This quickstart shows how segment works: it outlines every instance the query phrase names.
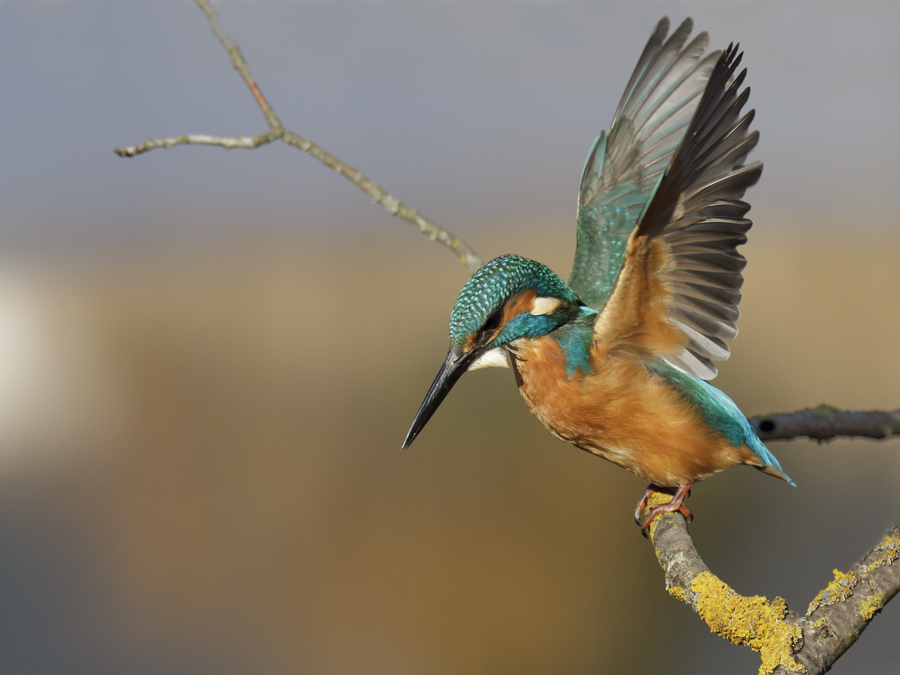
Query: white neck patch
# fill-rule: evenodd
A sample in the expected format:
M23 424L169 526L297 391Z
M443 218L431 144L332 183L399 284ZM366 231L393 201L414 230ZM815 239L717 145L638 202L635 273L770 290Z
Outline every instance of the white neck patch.
M501 347L497 347L483 353L467 370L470 371L488 367L497 367L508 368L509 366L506 350Z
M538 297L533 300L533 305L530 311L531 314L536 316L549 314L557 310L563 302L561 299L552 297Z

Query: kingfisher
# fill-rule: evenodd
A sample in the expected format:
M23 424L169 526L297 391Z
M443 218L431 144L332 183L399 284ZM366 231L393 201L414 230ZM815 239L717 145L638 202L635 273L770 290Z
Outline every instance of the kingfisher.
M751 226L743 193L761 177L762 163L744 163L760 135L750 127L756 111L741 113L751 89L743 87L747 69L737 72L743 56L737 45L708 53L706 31L689 40L694 24L688 18L669 36L669 20L663 17L654 30L627 85L607 133L601 132L592 145L583 171L578 199L575 257L568 284L542 263L516 255L502 255L478 270L464 286L450 314L450 349L402 444L405 450L414 440L463 373L486 367L512 367L520 393L532 414L557 438L619 465L650 483L634 513L644 532L659 514L677 511L691 518L683 502L692 484L729 467L743 463L794 484L733 401L708 382L718 374L714 362L729 358L728 341L736 336L745 258L737 251ZM672 501L645 509L653 492L674 492Z

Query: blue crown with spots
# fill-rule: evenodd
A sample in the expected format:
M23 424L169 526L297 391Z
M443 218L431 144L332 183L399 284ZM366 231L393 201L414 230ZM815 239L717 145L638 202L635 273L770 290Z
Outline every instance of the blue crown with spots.
M491 261L473 275L462 289L452 311L449 329L451 345L456 353L460 354L468 336L482 328L492 314L501 309L508 299L531 289L540 297L556 297L572 305L579 303L577 297L558 275L541 263L516 255L504 255Z

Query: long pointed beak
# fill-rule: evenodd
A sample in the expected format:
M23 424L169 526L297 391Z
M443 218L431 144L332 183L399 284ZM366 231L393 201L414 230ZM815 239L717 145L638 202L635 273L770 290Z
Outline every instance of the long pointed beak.
M408 448L424 427L454 385L466 371L469 363L474 355L472 351L458 358L451 348L447 356L418 411L405 438L401 449Z

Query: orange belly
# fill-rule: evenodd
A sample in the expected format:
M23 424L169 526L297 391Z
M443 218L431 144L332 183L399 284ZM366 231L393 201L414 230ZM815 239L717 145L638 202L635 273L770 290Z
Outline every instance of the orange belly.
M761 465L759 459L747 447L736 448L706 423L699 411L664 379L651 373L632 355L614 352L603 346L593 348L591 363L595 374L586 377L580 373L570 379L566 376L565 361L560 347L551 337L517 341L513 362L521 394L532 413L558 438L628 469L645 480L660 486L671 487L689 484L738 463Z

